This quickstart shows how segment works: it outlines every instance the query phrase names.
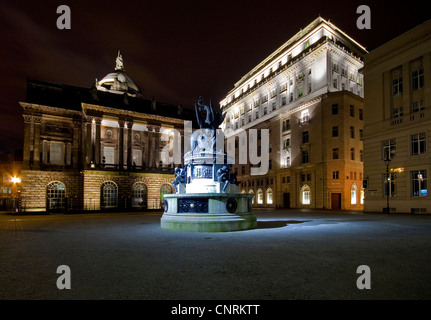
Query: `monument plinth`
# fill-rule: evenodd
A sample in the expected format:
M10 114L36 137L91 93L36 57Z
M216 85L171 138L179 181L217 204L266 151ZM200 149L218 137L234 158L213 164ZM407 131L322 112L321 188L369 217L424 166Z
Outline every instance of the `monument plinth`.
M161 228L168 230L198 232L218 232L235 231L251 229L256 227L256 219L252 210L252 199L253 195L240 193L236 173L231 173L232 161L224 151L216 149L216 131L225 116L219 113L214 113L211 103L207 106L202 104L202 97L195 106L197 118L200 129L194 132L191 137L191 150L184 155L184 168L175 168L175 174L176 178L172 183L175 188L175 194L164 194L164 211L161 221Z

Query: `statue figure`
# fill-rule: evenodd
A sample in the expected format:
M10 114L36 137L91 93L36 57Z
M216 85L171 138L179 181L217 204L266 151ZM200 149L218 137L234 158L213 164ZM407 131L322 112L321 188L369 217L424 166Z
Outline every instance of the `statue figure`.
M217 174L218 178L218 182L223 183L224 181L223 192L225 192L225 190L230 181L229 176L230 169L228 166L224 165L222 168L218 169Z
M124 71L124 67L122 55L121 54L119 50L118 53L116 60L116 65L115 70L118 71Z
M178 193L178 185L180 184L184 184L186 181L186 171L182 168L176 167L175 170L175 180L171 182L177 193Z
M198 100L197 105L195 104L196 115L198 123L200 128L209 128L215 131L220 125L224 121L225 114L223 114L221 108L216 114L214 112L211 100L210 101L210 106L203 104L203 100L201 95ZM204 118L202 115L203 111L205 113Z

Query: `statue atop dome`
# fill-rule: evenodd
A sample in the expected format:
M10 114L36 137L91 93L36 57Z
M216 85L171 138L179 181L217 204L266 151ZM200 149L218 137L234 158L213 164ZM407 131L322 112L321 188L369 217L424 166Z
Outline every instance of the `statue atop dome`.
M119 49L118 54L116 60L116 64L115 71L125 71L124 66L122 55L121 54Z

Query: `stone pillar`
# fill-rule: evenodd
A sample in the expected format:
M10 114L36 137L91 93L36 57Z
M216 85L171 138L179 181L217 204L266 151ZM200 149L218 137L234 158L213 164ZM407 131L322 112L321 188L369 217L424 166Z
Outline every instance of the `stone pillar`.
M132 167L133 154L132 153L132 138L133 140L132 133L133 121L129 120L127 123L127 168L129 171Z
M154 147L155 157L155 167L157 167L157 169L160 165L160 159L161 161L160 152L160 131L161 127L159 126L155 126L154 139L155 145L154 143L155 149Z
M96 118L95 121L95 143L94 147L95 147L94 157L94 161L96 165L99 165L101 162L101 152L100 154L101 148L101 144L100 140L101 136L101 123L102 119L100 118Z
M31 115L27 115L25 114L23 115L24 121L24 138L23 159L23 169L26 170L30 169L30 162L31 150L33 150L33 147L31 139L31 131L33 124L33 120Z
M93 156L92 135L92 118L86 118L85 121L85 139L84 144L85 148L84 159L84 167L87 168L92 161L94 162Z
M74 119L73 121L74 131L73 135L72 154L72 165L74 169L81 168L81 162L82 156L81 154L82 152L80 147L82 139L82 121L79 119Z
M119 126L118 149L118 157L119 169L122 170L124 169L124 127L125 121L123 120L119 120L118 122Z
M32 169L36 169L36 170L40 169L40 133L41 127L42 117L38 115L34 115L33 117L34 125L34 142L33 151L34 149L33 158L33 164Z

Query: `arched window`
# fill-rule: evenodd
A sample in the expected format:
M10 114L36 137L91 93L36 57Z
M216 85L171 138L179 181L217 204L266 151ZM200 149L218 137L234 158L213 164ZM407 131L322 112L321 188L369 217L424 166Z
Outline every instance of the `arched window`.
M255 202L255 198L253 189L250 189L248 193L251 194L253 194L252 203L253 205Z
M101 206L107 208L112 207L110 208L119 206L118 205L118 188L116 184L112 181L107 181L102 184L101 191Z
M266 203L269 204L273 204L273 193L271 188L268 188L266 191Z
M167 194L171 194L175 192L175 191L172 185L170 184L162 184L160 190L160 204L162 205L164 202L164 195Z
M301 203L304 205L310 205L311 201L311 190L309 186L308 185L304 185L301 190Z
M132 189L132 207L136 207L145 208L147 207L147 189L146 185L142 182L137 182L133 184Z
M65 185L62 183L58 181L53 181L55 182L50 182L47 187L47 210L51 210L62 209L65 207L66 193Z
M360 204L364 204L364 199L365 195L364 190L365 189L361 188L360 193Z
M260 189L258 189L257 194L257 203L259 204L263 204L263 191Z
M357 203L357 188L355 183L353 183L351 187L351 203L352 205L356 205Z

